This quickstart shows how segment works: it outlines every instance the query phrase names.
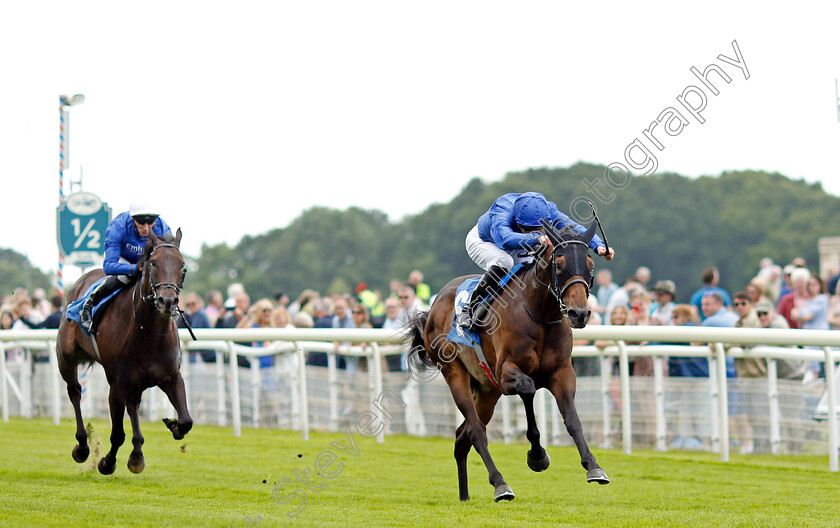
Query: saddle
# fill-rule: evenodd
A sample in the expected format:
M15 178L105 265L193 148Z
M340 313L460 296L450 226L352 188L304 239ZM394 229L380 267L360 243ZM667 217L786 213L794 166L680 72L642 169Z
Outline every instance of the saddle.
M75 321L81 328L80 319L80 314L82 307L93 291L108 277L106 276L93 283L80 297L68 305L65 314L66 320ZM112 298L122 291L124 287L119 287L112 293L103 298L99 303L92 307L92 324L91 331L95 334L104 311L103 309ZM82 328L86 335L90 335L86 331Z
M480 366L494 385L499 387L489 367L481 346L480 335L478 331L465 329L458 324L458 317L460 313L468 304L473 292L480 281L480 276L463 281L457 288L454 303L454 315L447 338L450 342L470 346L475 350ZM524 264L517 264L499 282L499 295L503 292L506 285L510 282L512 277L522 268ZM494 296L488 295L482 302L492 304Z

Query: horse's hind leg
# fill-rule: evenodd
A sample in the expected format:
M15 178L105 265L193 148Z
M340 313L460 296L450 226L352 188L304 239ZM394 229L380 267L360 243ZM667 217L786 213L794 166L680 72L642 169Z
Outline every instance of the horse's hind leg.
M78 463L82 463L86 461L89 455L90 451L88 444L88 435L84 425L80 404L81 396L81 386L78 381L77 372L78 364L68 360L63 352L64 348L59 344L57 351L59 370L62 377L66 382L68 395L74 410L77 428L75 437L77 441L77 445L72 449L72 458Z
M144 443L144 438L141 432L139 423L138 412L140 404L140 396L129 398L126 407L131 423L133 435L132 438L133 449L131 453L127 464L130 471L135 474L140 473L144 470L145 466L144 457L142 451L142 447Z
M459 476L459 487L461 500L469 500L468 485L466 478L466 457L470 445L474 446L481 457L488 471L490 484L494 486L494 501L514 499L513 491L505 482L501 474L496 467L489 452L485 425L479 416L473 399L469 381L469 375L464 367L450 364L444 374L456 405L465 418L465 422L458 429L456 440L455 453Z
M116 456L119 449L124 442L125 436L123 421L125 413L125 400L123 394L112 386L109 395L109 403L112 428L110 437L111 447L108 453L99 461L98 466L99 471L104 475L109 475L115 472L116 466Z
M188 411L187 406L184 382L180 372L176 372L172 377L159 385L177 412L178 420L163 419L164 424L170 429L175 440L181 440L190 430L193 424L191 417Z
M537 427L534 409L534 400L536 388L532 378L525 374L512 362L508 361L503 366L501 386L504 391L509 394L514 393L520 396L525 408L527 425L526 436L532 446L527 455L527 464L532 471L539 472L546 470L550 464L550 458L540 441L540 433Z
M563 417L568 432L573 439L581 456L581 464L587 471L587 482L596 482L607 485L610 481L603 469L599 466L594 456L591 452L585 439L581 423L577 414L574 402L576 386L576 380L573 368L569 365L557 370L549 381L549 389L555 397L560 411Z
M467 457L472 446L469 436L466 431L467 422L465 420L456 430L456 436L454 454L458 471L459 489L460 500L465 501L469 500L468 482L467 473Z

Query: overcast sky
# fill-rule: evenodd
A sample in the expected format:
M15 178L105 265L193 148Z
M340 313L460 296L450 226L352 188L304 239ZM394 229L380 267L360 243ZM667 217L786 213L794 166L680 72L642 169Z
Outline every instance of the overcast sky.
M135 198L157 202L170 225L184 229L183 250L196 256L202 244L235 243L245 234L255 235L286 225L310 206L379 208L395 220L453 198L473 176L496 182L507 172L542 166L566 167L580 161L605 164L624 161L625 148L637 139L657 156L658 172L673 171L693 177L727 170L760 169L821 183L827 191L840 196L840 135L834 82L840 75L840 3L744 2L380 2L63 2L4 2L0 7L0 171L3 183L0 246L16 249L44 270L57 268L55 213L59 198L59 94L83 93L87 101L71 109L70 172L119 213ZM705 69L715 63L731 78L730 84L710 73L719 95L708 94L702 124L676 100L689 85L704 88L689 68ZM688 123L676 137L654 131L664 150L656 150L642 132L670 106L685 114ZM735 40L746 68L726 63L718 55L736 59ZM574 197L550 197L564 210ZM699 105L698 95L687 95L688 104Z

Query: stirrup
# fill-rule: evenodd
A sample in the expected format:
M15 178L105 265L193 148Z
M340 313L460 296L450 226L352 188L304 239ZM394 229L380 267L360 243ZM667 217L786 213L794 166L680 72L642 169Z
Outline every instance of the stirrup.
M88 310L85 309L84 305L80 313L80 325L87 333L91 334L91 329L93 325L92 311L92 307Z
M469 314L469 307L467 304L462 310L459 315L457 319L457 324L461 327L467 330L471 330L473 325L473 321Z

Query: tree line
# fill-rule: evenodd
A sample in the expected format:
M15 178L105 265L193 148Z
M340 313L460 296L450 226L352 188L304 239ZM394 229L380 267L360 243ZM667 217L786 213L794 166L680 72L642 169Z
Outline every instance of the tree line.
M480 271L464 252L464 236L498 196L510 192L539 191L566 213L575 197L593 195L583 182L603 179L605 166L579 163L568 168L535 168L507 174L500 182L486 183L474 178L450 202L434 204L421 213L393 223L380 211L350 207L342 211L318 206L305 211L289 225L257 236L245 236L233 248L225 244L204 245L199 256L191 256L186 288L202 292L225 288L232 282L242 282L253 297L271 296L282 290L294 297L307 287L326 293L350 292L360 281L387 293L390 279L405 279L412 269L421 269L434 292L454 277ZM790 179L780 174L755 171L740 171L693 179L669 172L633 177L628 186L612 192L610 203L595 202L610 244L616 248L617 258L610 262L596 258L596 268L609 268L619 283L641 265L651 267L653 279L670 279L676 282L678 300L686 300L700 285L700 272L712 264L720 269L722 286L733 292L739 290L757 273L759 259L766 256L783 265L801 255L814 270L818 262L817 239L840 234L840 199L823 191L820 185ZM23 277L19 272L9 273L11 261L20 266L12 251L0 252L0 287L20 286ZM42 272L30 270L30 282Z

